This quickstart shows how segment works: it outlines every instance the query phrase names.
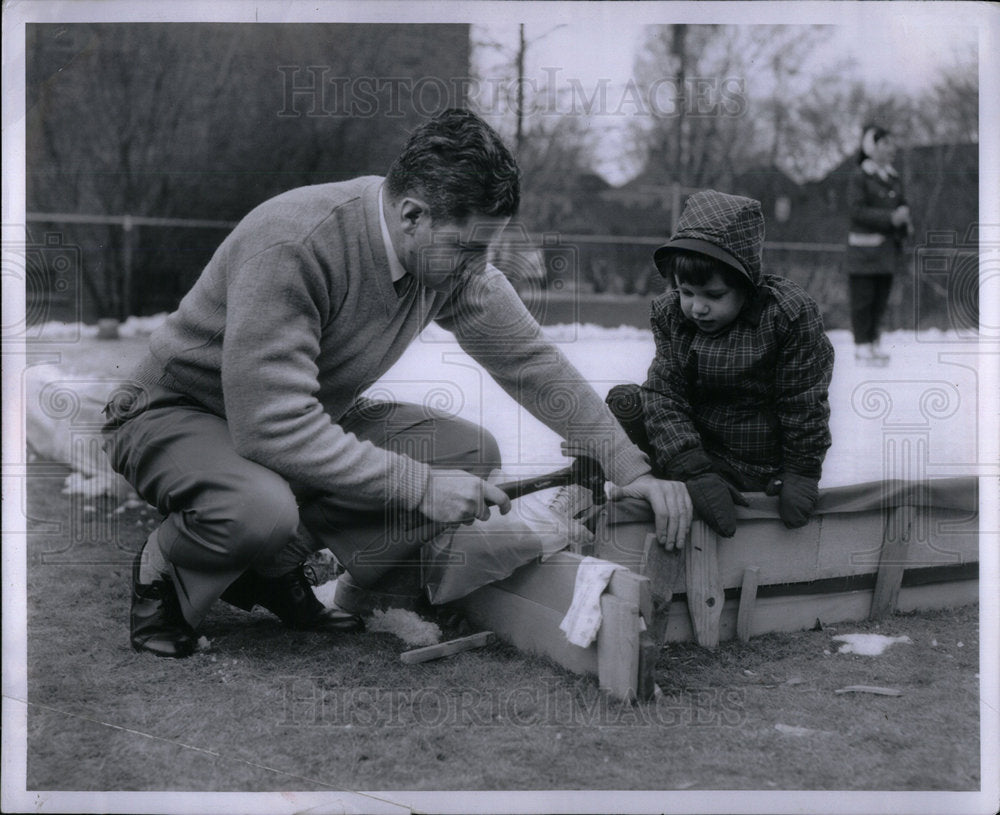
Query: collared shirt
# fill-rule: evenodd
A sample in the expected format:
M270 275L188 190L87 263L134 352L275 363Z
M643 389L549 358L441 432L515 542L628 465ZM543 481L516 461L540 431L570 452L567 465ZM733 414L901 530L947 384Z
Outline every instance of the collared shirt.
M384 187L380 187L378 194L378 213L381 232L390 269L392 280L394 284L403 279L407 274L407 272L401 263L395 251L384 214L383 203L383 191Z

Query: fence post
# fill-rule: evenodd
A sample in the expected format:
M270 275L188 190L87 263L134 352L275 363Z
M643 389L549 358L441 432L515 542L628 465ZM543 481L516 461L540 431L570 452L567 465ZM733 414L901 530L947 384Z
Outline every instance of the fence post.
M679 183L674 181L671 186L671 235L676 233L680 215L681 199L681 187Z
M122 217L123 243L122 261L123 265L121 286L122 290L121 312L118 317L123 321L132 313L132 273L133 255L134 223L131 215L126 214Z

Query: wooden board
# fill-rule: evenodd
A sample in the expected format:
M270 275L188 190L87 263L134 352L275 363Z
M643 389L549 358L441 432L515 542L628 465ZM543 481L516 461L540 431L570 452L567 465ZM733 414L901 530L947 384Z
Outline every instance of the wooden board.
M493 635L491 631L482 631L472 635L403 652L400 656L401 661L406 664L415 664L450 656L469 650L479 648L488 644Z
M692 537L700 549L666 553L650 536L651 523L626 524L597 530L598 556L630 567L632 571L616 570L602 601L607 623L595 644L585 649L570 645L558 627L570 605L581 556L566 552L523 567L508 578L480 589L458 602L473 623L526 651L546 656L573 672L597 675L606 690L627 699L651 693L656 659L662 642L694 640L692 617L684 600L700 595L702 640L709 643L741 636L806 630L820 620L824 625L864 620L872 609L886 524L880 511L819 516L801 530L787 530L778 519L754 519L741 522L735 538L720 540L702 530ZM896 592L893 606L901 611L942 608L977 602L976 566L979 541L976 517L955 510L916 511L909 526L906 554L908 567L933 567L922 573L900 569L901 582L892 574L880 591ZM884 568L901 556L887 551ZM758 587L751 614L750 598L755 577ZM920 582L941 577L941 572L951 581L943 583ZM743 624L738 627L738 605L744 607ZM696 563L693 582L688 574L692 562ZM732 593L732 601L724 602L726 588ZM740 586L746 599L737 604ZM642 633L640 619L649 631Z
M795 595L779 597L757 597L750 636L772 633L790 633L811 629L818 619L823 625L866 620L870 611L873 592L869 590L818 595ZM949 608L977 602L979 594L978 580L959 581L902 588L899 593L898 610L903 612ZM671 642L688 642L694 639L689 615L682 605L675 603L671 608L666 627L666 641ZM727 602L721 615L719 628L720 640L729 640L737 637L737 606Z
M816 516L803 529L789 530L777 519L753 519L741 521L734 538L719 539L717 546L719 579L724 589L740 588L746 568L760 568L760 585L807 582L815 580L877 573L887 524L880 510ZM909 543L908 565L914 567L970 563L978 560L978 533L976 519L957 511L921 508L916 514ZM683 565L679 569L656 571L671 554L651 549L644 562L643 555L645 540L652 530L651 521L598 529L599 557L622 563L651 577L653 595L685 592L686 578Z
M547 657L571 671L581 674L598 674L598 653L596 644L584 649L570 644L559 626L565 614L492 585L480 588L459 602L469 620L476 626L493 631L498 637L524 651Z
M597 674L602 688L618 698L637 699L640 652L640 615L651 620L653 608L648 579L625 569L615 570L601 599L603 621L595 643L586 649L570 644L559 626L572 601L577 571L583 558L572 553L561 552L542 562L534 562L520 568L510 577L479 589L457 603L475 625L492 630L499 637L525 651L549 657L562 666L579 673ZM653 656L647 647L647 661Z

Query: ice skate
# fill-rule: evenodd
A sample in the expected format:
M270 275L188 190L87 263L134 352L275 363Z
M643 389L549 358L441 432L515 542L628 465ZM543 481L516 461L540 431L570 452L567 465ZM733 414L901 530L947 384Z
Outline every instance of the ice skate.
M868 367L885 367L889 361L889 356L883 353L878 352L873 343L855 344L855 361L857 365Z

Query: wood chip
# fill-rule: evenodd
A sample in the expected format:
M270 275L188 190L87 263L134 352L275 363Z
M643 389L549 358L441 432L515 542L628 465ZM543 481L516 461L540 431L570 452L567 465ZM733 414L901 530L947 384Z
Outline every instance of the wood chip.
M888 696L902 696L902 691L894 688L859 685L852 685L833 691L837 694L852 693L864 693Z
M400 657L402 662L409 664L419 663L448 656L468 650L485 646L492 636L492 632L484 631L472 635L425 647L403 652Z

